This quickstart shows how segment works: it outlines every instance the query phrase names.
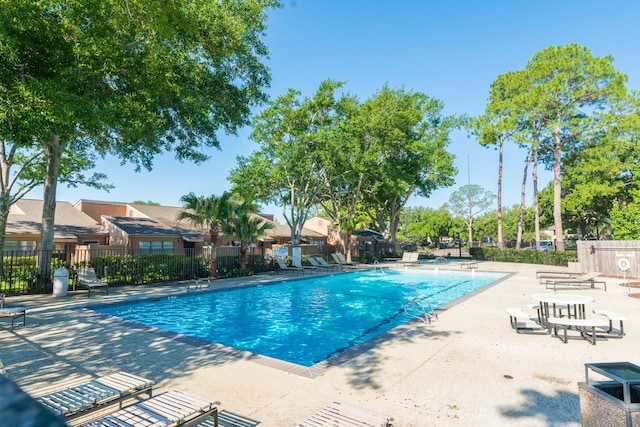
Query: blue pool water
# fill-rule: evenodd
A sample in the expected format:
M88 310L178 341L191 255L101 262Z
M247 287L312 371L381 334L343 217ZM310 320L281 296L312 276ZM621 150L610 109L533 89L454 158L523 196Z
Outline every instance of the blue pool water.
M381 334L412 319L404 313L405 301L418 297L426 297L435 309L502 278L504 273L465 272L424 270L420 269L349 273L315 277L272 284L201 293L94 308L97 312L118 317L208 341L218 343L306 366L310 366Z

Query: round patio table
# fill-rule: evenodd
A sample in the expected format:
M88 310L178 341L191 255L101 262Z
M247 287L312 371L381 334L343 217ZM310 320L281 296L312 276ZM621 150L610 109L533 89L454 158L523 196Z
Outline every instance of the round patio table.
M543 326L548 327L547 319L550 317L557 317L556 315L557 309L564 308L568 308L568 317L572 317L571 311L571 307L573 307L573 317L582 319L585 318L585 304L594 302L594 298L589 296L572 294L561 294L543 293L530 295L532 299L538 301L540 305L541 319Z

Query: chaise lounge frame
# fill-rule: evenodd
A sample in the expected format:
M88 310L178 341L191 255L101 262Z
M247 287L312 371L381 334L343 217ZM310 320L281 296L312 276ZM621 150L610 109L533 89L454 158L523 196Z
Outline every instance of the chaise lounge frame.
M118 404L121 409L124 401L142 394L152 397L154 382L142 377L120 371L112 374L95 378L77 385L67 387L34 398L39 402L58 415L62 416L69 420L89 414L105 407Z

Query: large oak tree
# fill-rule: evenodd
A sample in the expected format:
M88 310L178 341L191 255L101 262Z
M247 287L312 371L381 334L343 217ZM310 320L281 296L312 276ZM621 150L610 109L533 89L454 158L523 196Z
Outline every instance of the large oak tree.
M151 169L154 155L172 150L179 160L204 161L207 157L205 147L219 147L217 132L235 133L239 127L247 123L250 107L267 99L262 90L269 82L269 72L261 62L268 52L261 39L265 31L266 10L279 5L275 0L168 1L152 0L115 1L111 0L60 1L54 0L1 0L0 24L0 103L8 112L4 125L10 122L17 142L30 141L42 147L47 162L38 273L41 287L49 282L56 191L63 154L70 150L80 153L111 153L139 167Z

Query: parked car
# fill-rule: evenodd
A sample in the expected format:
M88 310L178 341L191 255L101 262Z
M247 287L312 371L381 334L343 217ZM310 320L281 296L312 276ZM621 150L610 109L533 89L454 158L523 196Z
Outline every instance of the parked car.
M401 245L401 249L404 251L417 251L417 244L413 243L411 244L405 244Z
M553 241L551 240L542 240L544 241L540 241L539 248L540 251L554 251L555 249L555 245Z

